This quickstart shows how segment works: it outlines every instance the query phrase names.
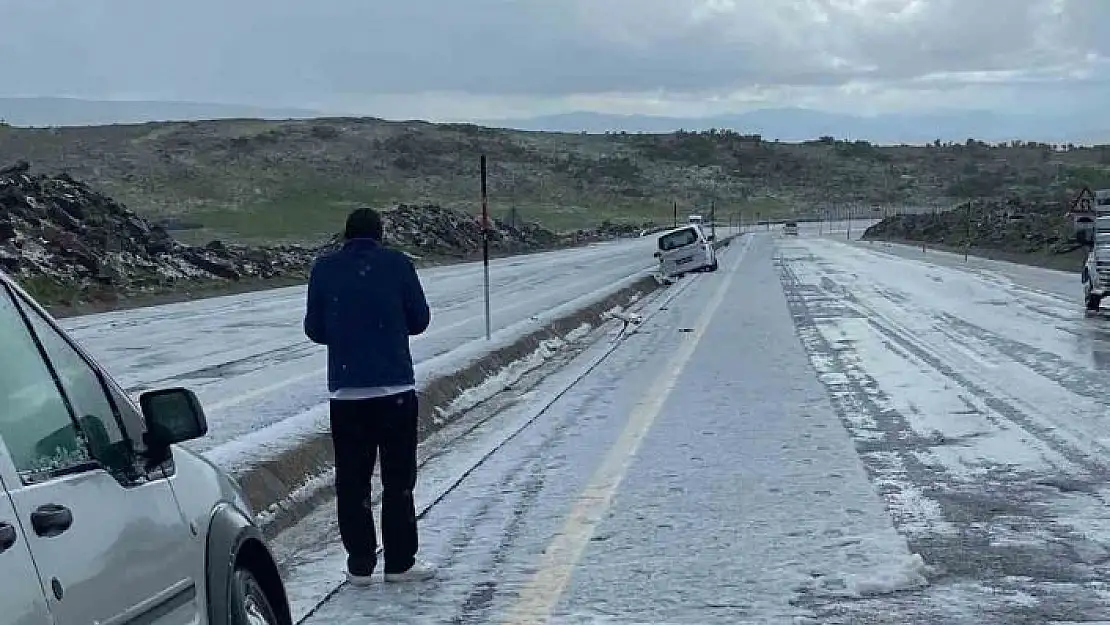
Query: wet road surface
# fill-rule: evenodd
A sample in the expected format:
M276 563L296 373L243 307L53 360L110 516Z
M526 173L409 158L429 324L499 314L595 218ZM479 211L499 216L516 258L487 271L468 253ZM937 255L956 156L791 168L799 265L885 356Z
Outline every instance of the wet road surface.
M495 417L455 439L426 444L420 485L422 556L441 567L441 579L417 586L344 587L316 606L341 581L344 561L334 526L334 509L327 506L276 540L297 614L308 623L722 623L1057 624L1110 622L1110 511L1108 506L1110 318L1085 318L1070 275L933 254L922 257L911 249L821 236L804 231L799 238L770 234L749 235L723 253L721 272L693 277L644 302L646 321L558 401L547 401L611 347L610 334Z
M972 259L965 267L961 257L880 244L847 245L808 239L782 245L778 266L801 338L867 468L900 531L931 568L929 589L883 602L893 623L1064 623L1110 620L1106 579L1110 560L1110 509L1107 504L1110 348L1107 319L1084 317L1074 275ZM843 618L874 609L874 602L859 602L837 612Z
M691 278L681 295L656 312L597 369L431 508L422 521L422 555L442 568L440 580L410 587L343 588L308 618L307 623L393 622L398 623L792 623L855 597L924 586L924 568L895 529L797 336L773 259L774 238L762 234L723 253L721 272ZM301 616L342 576L343 560L328 507L278 540L297 547L284 549L288 582ZM484 444L463 441L424 470L418 490L423 503L436 498ZM550 381L535 389L533 396L472 434L494 440L536 407Z

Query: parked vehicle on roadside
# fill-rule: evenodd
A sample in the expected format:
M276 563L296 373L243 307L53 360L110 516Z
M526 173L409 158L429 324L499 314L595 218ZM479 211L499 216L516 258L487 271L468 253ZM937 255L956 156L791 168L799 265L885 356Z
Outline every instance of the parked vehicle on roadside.
M783 227L783 235L796 236L798 235L798 224L795 222L786 222Z
M1088 313L1095 313L1099 311L1102 300L1110 291L1110 189L1101 189L1093 192L1093 201L1094 225L1090 234L1089 249L1081 275L1083 287L1085 308Z
M281 576L243 493L235 481L203 458L179 445L207 434L206 417L194 393L180 388L146 391L136 403L55 321L6 275L0 271L0 491L0 620L21 625L87 625L93 623L118 623L238 625L291 625L291 615Z
M714 246L700 225L691 224L664 233L658 237L656 257L660 262L661 273L668 277L677 277L689 272L700 271L715 271L719 268Z

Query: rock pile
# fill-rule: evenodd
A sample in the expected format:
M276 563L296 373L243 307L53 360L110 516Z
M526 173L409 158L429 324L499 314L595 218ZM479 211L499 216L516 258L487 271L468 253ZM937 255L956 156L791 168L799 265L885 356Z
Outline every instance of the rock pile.
M1031 202L1015 199L971 202L951 210L935 213L905 214L886 218L867 229L862 238L923 242L959 248L969 243L972 248L993 250L1013 254L1067 254L1082 246L1075 242L1064 203L1049 201Z
M161 225L155 225L110 198L67 175L48 176L32 174L26 161L0 170L0 269L15 277L48 304L66 304L116 298L144 292L163 292L202 282L305 278L313 260L322 250L299 246L250 247L214 241L204 246L189 246L176 241ZM428 260L471 259L481 252L482 230L480 220L464 212L433 205L402 205L383 210L386 243ZM535 224L492 221L491 251L500 255L549 249L618 235L615 228L560 236ZM339 238L323 248L333 249Z
M386 234L386 243L418 255L437 257L467 258L482 249L482 225L480 219L463 212L430 204L420 206L402 204L383 212L383 223ZM512 252L533 251L555 247L561 243L558 235L533 223L512 225L497 219L491 219L490 248L497 252Z
M26 161L0 170L0 269L16 277L45 299L64 292L78 300L108 293L118 295L170 287L181 281L263 279L303 274L314 256L314 250L292 246L250 248L213 242L201 248L178 243L163 228L151 224L119 203L65 174L50 176L32 174Z

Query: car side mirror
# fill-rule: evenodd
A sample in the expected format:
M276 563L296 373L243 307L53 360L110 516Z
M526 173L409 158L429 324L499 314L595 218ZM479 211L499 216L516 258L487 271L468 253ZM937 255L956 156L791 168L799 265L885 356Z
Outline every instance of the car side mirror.
M662 254L660 251L656 251L653 253L653 257L657 259L661 258Z
M192 391L182 388L171 388L151 391L142 394L139 398L140 404L147 426L144 442L152 451L167 450L171 445L201 438L209 432L206 417L198 399Z
M715 235L711 234L708 234L706 238L707 238L708 241L714 241L715 239Z

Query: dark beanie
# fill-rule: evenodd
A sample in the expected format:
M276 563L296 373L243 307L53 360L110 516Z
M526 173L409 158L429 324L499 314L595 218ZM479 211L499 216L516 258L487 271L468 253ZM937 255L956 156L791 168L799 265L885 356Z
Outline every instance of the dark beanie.
M380 213L369 207L359 207L349 215L346 222L344 236L346 240L359 239L370 239L381 242L383 237L383 225Z

